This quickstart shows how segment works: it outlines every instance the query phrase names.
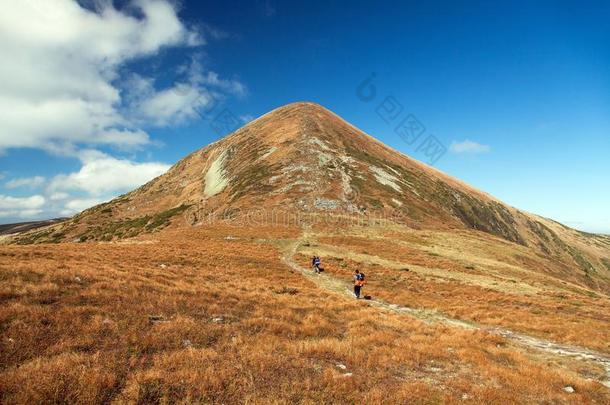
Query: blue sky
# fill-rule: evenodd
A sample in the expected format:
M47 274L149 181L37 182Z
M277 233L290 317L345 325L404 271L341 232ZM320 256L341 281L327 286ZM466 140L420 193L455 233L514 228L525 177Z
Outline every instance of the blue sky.
M158 0L108 2L49 0L53 9L35 8L28 2L0 5L0 49L10 62L0 69L0 216L0 223L70 214L128 190L158 174L185 155L221 137L224 133L198 114L215 104L218 111L225 109L241 124L285 103L306 100L318 102L394 148L424 162L430 159L415 144L409 145L394 131L397 120L387 124L376 111L388 96L403 107L399 120L410 113L448 149L434 166L521 209L543 215L587 231L610 233L610 159L610 3L606 2L415 2L374 2L185 1L180 4ZM357 96L358 85L374 73L375 100L366 102Z

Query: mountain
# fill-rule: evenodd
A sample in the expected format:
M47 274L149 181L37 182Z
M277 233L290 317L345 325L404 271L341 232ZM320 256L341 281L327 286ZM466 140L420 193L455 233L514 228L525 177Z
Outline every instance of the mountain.
M195 152L178 162L166 173L132 192L87 210L65 222L17 236L13 240L18 243L31 243L73 241L112 241L159 231L166 227L203 226L211 219L236 219L254 215L265 215L266 220L277 215L331 216L355 219L380 218L415 229L447 230L451 232L474 231L503 243L526 247L545 259L545 268L541 270L595 289L608 291L610 287L610 237L579 232L556 222L511 207L491 196L387 146L348 123L332 112L314 103L302 102L287 105L269 112L222 139Z
M67 220L69 218L57 218L53 219L45 220L5 224L0 225L0 235L7 235L16 234L43 227Z

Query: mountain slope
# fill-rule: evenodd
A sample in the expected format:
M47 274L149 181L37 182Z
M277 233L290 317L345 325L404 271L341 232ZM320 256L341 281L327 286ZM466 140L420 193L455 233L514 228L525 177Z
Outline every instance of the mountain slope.
M278 218L268 213L348 216L352 218L387 218L415 229L460 230L476 230L505 241L532 248L549 262L546 271L607 292L610 286L610 238L578 232L555 222L520 211L435 169L393 150L317 104L309 103L294 103L269 112L230 135L188 156L173 166L168 172L136 190L105 204L92 208L61 224L17 237L17 243L100 240L110 240L136 236L142 233L158 231L171 223L176 227L203 224L212 219L256 216L260 219Z

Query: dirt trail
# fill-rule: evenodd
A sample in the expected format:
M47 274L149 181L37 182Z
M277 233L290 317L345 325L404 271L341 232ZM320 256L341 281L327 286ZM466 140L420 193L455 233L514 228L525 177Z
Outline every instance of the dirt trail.
M440 323L454 327L484 331L501 336L520 346L540 351L557 356L573 358L582 361L596 364L604 368L606 372L605 378L597 381L610 389L610 357L595 351L576 346L560 344L513 331L503 328L481 325L448 317L436 311L417 309L401 306L376 299L366 301L372 306L395 313L409 315L428 323ZM350 284L326 274L316 274L310 269L305 269L297 264L294 260L294 256L299 248L307 239L309 235L305 233L298 239L293 241L283 251L282 260L291 268L300 273L320 287L328 291L354 299Z

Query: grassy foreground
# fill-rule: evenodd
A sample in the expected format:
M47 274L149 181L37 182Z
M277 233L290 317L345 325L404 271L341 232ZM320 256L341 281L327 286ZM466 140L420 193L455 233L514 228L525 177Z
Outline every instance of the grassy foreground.
M597 382L589 381L577 370L542 360L516 349L498 336L439 325L429 325L410 317L381 311L362 301L349 300L320 289L284 264L276 241L299 237L298 229L243 229L218 227L157 234L137 241L26 246L0 246L0 402L9 403L433 403L472 401L478 403L608 403L608 390ZM574 387L574 394L563 391L566 386Z

